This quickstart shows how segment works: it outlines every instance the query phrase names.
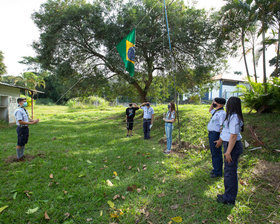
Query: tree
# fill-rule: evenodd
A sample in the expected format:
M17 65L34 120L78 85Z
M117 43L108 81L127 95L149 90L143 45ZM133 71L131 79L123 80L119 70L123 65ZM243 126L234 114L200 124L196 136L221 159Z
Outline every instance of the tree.
M4 52L0 51L0 76L6 73L6 67L3 61L4 59L3 53Z
M156 76L171 73L174 69L171 65L166 32L163 28L164 24L162 12L162 4L157 0L132 1L126 4L119 0L113 1L97 0L92 5L82 0L50 0L42 5L40 11L33 14L33 19L40 30L40 40L33 45L37 52L39 61L44 69L52 71L61 69L73 71L73 76L96 80L105 80L117 77L120 82L127 82L137 90L141 101L145 101L149 91ZM181 0L168 1L168 16L170 21L172 43L176 60L187 62L189 68L195 69L199 67L207 68L207 73L200 73L201 77L206 75L224 55L225 51L221 38L217 38L220 32L217 22L208 16L205 11L186 7ZM121 61L115 47L135 26L137 34L136 45L136 69L135 76L131 77L125 72Z

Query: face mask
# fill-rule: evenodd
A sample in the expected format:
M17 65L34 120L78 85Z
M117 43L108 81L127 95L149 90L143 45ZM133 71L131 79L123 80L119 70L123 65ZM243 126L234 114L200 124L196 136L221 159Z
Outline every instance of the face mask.
M28 103L26 102L24 102L23 107L27 107L28 105Z
M214 103L213 106L215 109L217 106L217 104Z
M151 106L149 105L151 104L146 104L147 107Z
M172 106L168 105L168 109L172 108L170 107Z

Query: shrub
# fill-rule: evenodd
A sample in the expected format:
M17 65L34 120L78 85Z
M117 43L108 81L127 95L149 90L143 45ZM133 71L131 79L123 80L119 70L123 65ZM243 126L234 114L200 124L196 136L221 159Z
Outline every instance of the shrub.
M50 105L48 106L54 105L54 103L52 99L48 98L38 98L36 101L37 104L40 105Z
M267 93L265 93L264 89L264 85L261 83L250 82L250 86L247 86L239 85L242 94L241 98L244 102L244 105L250 108L255 110L259 113L276 112L280 112L280 78L274 78L269 82L267 84Z
M70 99L67 103L67 106L71 107L69 108L74 108L78 109L87 108L102 107L107 107L109 104L110 103L102 98L95 96L91 96L89 97L79 97Z

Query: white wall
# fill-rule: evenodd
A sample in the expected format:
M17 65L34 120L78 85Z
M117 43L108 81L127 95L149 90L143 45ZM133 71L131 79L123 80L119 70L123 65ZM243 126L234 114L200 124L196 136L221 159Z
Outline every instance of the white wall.
M1 110L0 108L0 118L8 117L6 121L11 124L11 123L15 123L14 111L17 109L17 98L20 97L20 89L6 86L2 86L0 83L0 96L5 96L1 99L4 99L3 103L2 101L3 106L7 106L7 108L6 110L2 108Z

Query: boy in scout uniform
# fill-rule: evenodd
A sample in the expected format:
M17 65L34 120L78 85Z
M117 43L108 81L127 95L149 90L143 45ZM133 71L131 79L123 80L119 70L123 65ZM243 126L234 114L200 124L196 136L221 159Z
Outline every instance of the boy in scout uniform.
M28 125L30 125L35 124L39 122L39 119L35 120L30 119L28 113L25 108L28 104L27 103L26 98L17 98L18 108L16 109L14 114L15 114L17 129L16 128L18 139L16 149L16 151L17 157L19 161L22 161L24 157L25 144L27 144L29 136L29 130Z
M144 102L140 107L143 111L144 112L143 119L143 127L144 135L144 139L150 139L150 130L153 123L154 117L154 111L152 107L151 107L149 102Z
M212 157L212 161L213 169L211 173L211 177L214 178L223 176L222 175L223 161L222 151L222 147L216 147L216 145L215 141L217 141L220 137L220 133L222 129L222 126L226 116L226 113L223 108L226 102L227 101L223 98L215 98L212 103L209 109L209 111L212 115L211 119L208 124L208 131L209 143Z

